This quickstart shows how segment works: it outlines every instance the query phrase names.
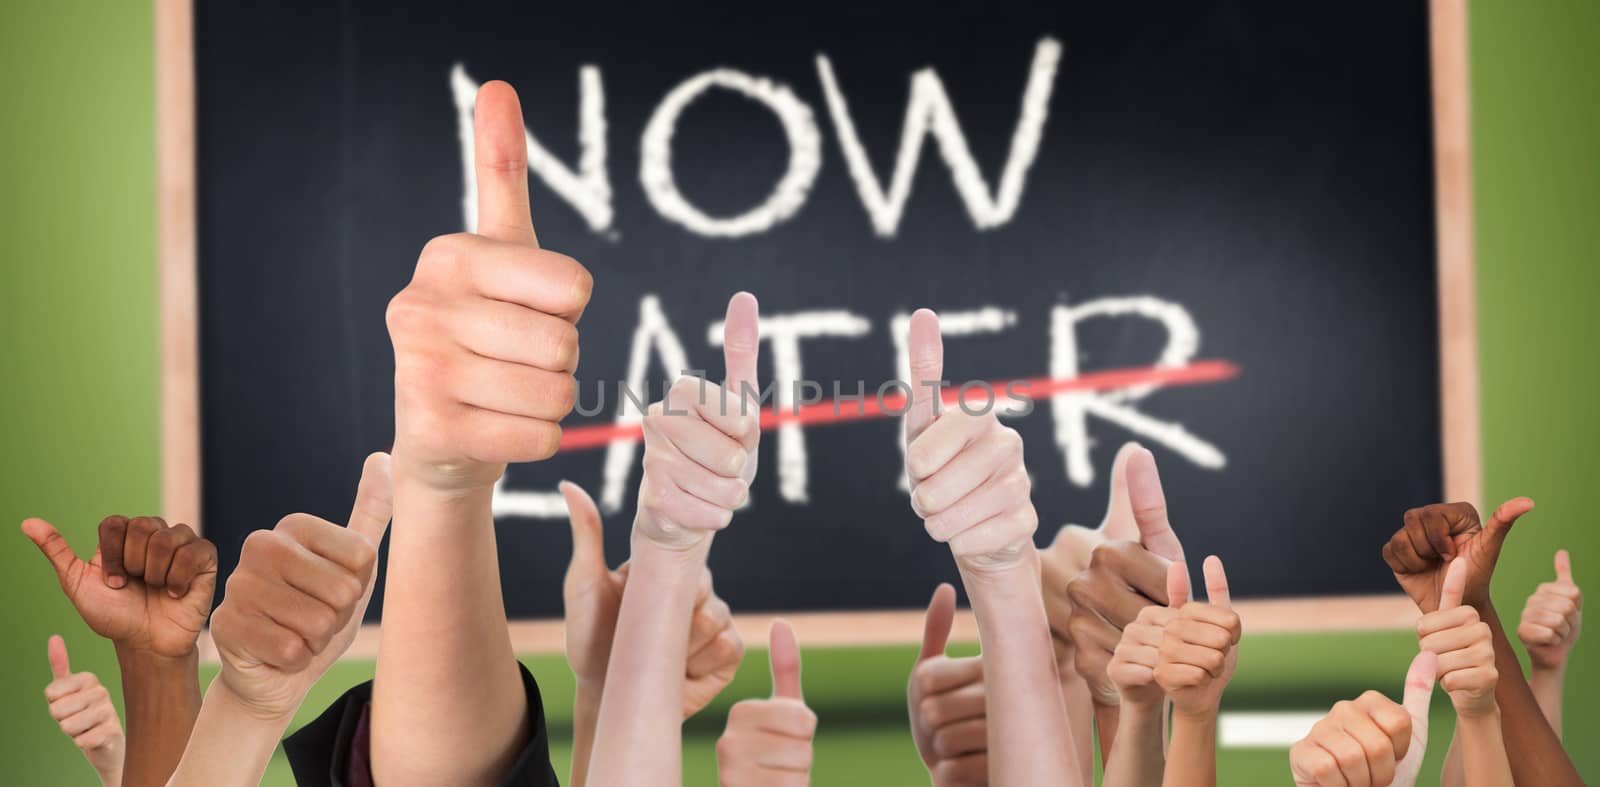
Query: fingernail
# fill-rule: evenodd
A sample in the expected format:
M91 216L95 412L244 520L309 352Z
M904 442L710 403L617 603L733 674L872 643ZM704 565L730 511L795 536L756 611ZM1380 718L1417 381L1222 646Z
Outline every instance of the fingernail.
M126 579L119 575L114 575L107 578L107 584L114 589L120 589L126 585Z
M176 589L170 589L167 591L169 596L175 599L182 599L183 594L179 593Z

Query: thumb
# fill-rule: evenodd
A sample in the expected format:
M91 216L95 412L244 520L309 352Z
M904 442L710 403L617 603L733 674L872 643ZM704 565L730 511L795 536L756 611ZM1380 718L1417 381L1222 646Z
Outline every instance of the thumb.
M1127 479L1130 503L1138 529L1140 541L1148 551L1169 560L1182 561L1183 555L1182 545L1170 526L1164 493L1153 454L1148 450L1141 447L1129 457L1127 469Z
M1558 582L1569 584L1574 584L1571 565L1570 555L1566 549L1562 549L1555 552L1554 563Z
M346 527L365 537L375 546L381 543L392 517L393 505L393 492L390 468L390 457L387 453L375 452L367 457L364 463L354 504Z
M801 688L801 665L796 636L789 622L781 618L773 620L769 635L769 660L772 674L773 698L803 699Z
M910 399L905 418L905 440L908 446L931 424L938 412L941 393L939 385L942 380L943 352L939 318L931 309L918 309L911 317L908 332L908 339Z
M1123 444L1115 456L1111 470L1109 499L1102 527L1104 537L1111 540L1137 540L1139 536L1129 495L1128 476L1128 465L1134 455L1145 450L1137 441L1130 441Z
M1175 609L1180 608L1188 603L1190 595L1190 578L1185 562L1180 559L1172 562L1168 568L1166 584L1168 597L1168 607Z
M1207 597L1208 603L1226 609L1231 609L1231 596L1228 583L1223 564L1219 557L1213 555L1207 557L1203 563L1203 574L1207 590Z
M597 574L608 571L604 551L602 519L594 501L581 487L569 481L562 481L558 487L567 505L572 532L573 548L568 570L569 575L575 571Z
M58 680L68 677L71 672L68 654L63 638L58 635L52 635L47 641L47 652L53 679Z
M1406 676L1402 704L1412 718L1412 736L1414 744L1418 743L1425 744L1427 739L1429 711L1437 669L1437 655L1431 651L1422 651L1413 659Z
M71 570L80 563L76 555L57 530L47 521L36 518L24 520L21 527L24 533L38 548L50 562L64 588L68 586Z
M723 345L725 364L724 389L742 401L747 389L755 392L755 397L759 398L757 375L760 333L759 328L759 303L751 293L741 291L731 297L727 308L723 325Z
M1464 561L1459 557L1452 560L1446 569L1445 577L1442 585L1438 608L1441 612L1461 605L1466 583L1466 571L1467 567Z
M1507 536L1518 518L1534 509L1534 501L1525 497L1518 497L1501 504L1491 515L1484 528L1491 551L1491 557L1496 559Z
M476 233L491 239L537 247L538 243L532 223L529 204L526 136L520 102L514 88L502 81L492 81L480 86L475 100L474 123L474 168L478 195Z
M944 654L953 625L955 610L956 594L952 585L942 582L936 589L931 600L925 616L925 625L921 649L918 659L920 661Z

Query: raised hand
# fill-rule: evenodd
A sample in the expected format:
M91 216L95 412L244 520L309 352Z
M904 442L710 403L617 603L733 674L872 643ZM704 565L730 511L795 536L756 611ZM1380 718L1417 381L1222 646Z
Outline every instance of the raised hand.
M489 489L502 474L506 463L542 460L554 454L560 438L559 423L576 401L573 373L580 357L577 323L590 298L593 282L590 273L572 258L539 248L529 209L524 128L517 94L505 82L484 83L476 98L474 162L478 197L477 233L435 237L422 249L412 281L388 304L387 322L395 353L396 425L395 472L441 490Z
M1486 524L1481 524L1477 510L1469 503L1433 504L1405 512L1403 526L1384 547L1383 555L1398 582L1424 613L1437 610L1447 563L1459 557L1465 560L1466 576L1463 603L1479 607L1489 601L1490 580L1504 542L1515 522L1534 507L1533 500L1521 496L1504 503L1495 510Z
M1407 673L1402 704L1397 704L1377 691L1367 691L1355 700L1338 702L1327 716L1315 724L1307 736L1290 749L1290 768L1297 787L1411 787L1417 781L1427 743L1428 714L1436 668L1435 654L1425 651L1416 655Z
M1107 667L1107 676L1117 688L1123 707L1141 706L1158 709L1165 697L1165 691L1156 680L1155 671L1161 662L1161 653L1168 625L1179 617L1179 609L1187 605L1189 592L1186 570L1179 570L1183 563L1173 563L1168 576L1168 594L1170 606L1149 605L1141 609L1134 621L1125 627Z
M1232 611L1227 579L1221 560L1213 555L1204 560L1203 569L1208 598L1206 603L1185 600L1176 610L1177 614L1165 627L1158 666L1154 669L1154 677L1174 703L1175 712L1180 714L1216 716L1221 696L1237 665L1237 647L1242 631L1239 615ZM1167 585L1172 589L1189 587L1185 563L1175 561L1170 568Z
M238 565L228 579L226 599L213 616L212 629L221 664L218 680L255 718L288 721L316 680L349 647L359 627L374 584L378 547L391 519L392 499L389 456L380 453L367 457L347 528L307 514L289 514L272 530L256 530L244 541Z
M1109 539L1096 546L1090 556L1089 565L1067 583L1066 590L1071 606L1066 628L1074 649L1074 666L1086 682L1095 704L1115 707L1120 701L1119 692L1106 671L1124 628L1136 619L1143 608L1169 604L1166 584L1168 565L1183 558L1183 550L1169 522L1165 498L1153 455L1146 449L1137 446L1127 450L1126 463L1128 510L1136 540ZM1128 531L1127 525L1118 518L1117 533ZM1101 738L1111 738L1107 730L1101 730Z
M59 636L50 636L47 647L52 680L44 690L50 714L58 723L61 729L83 753L105 785L121 785L124 753L124 737L117 713L108 692L92 672L71 673L65 641Z
M598 697L603 687L619 609L629 573L627 562L614 571L608 567L604 552L602 521L593 499L577 485L565 481L559 486L568 506L574 545L563 586L566 656L581 689ZM734 678L745 648L732 620L729 605L714 593L710 571L704 567L690 627L689 656L685 666L683 713L685 720L705 707Z
M1061 528L1049 547L1040 551L1042 591L1058 665L1066 678L1067 670L1074 670L1070 663L1073 653L1069 622L1073 606L1066 588L1071 579L1088 568L1093 550L1100 544L1110 540L1138 540L1139 534L1128 490L1127 466L1132 456L1143 449L1137 442L1129 441L1120 448L1113 461L1110 476L1107 508L1100 527L1093 529L1077 525L1068 525Z
M805 705L801 692L800 656L794 632L789 623L780 619L773 622L770 632L769 655L773 684L771 699L741 701L730 708L725 729L716 746L720 784L729 787L808 786L813 756L812 742L817 724L817 715Z
M54 526L39 518L24 520L21 528L52 564L62 589L91 630L122 647L171 658L191 656L195 651L197 638L210 613L215 584L217 559L214 545L183 524L169 526L162 518L109 516L99 525L99 546L90 561L79 560Z
M911 315L909 343L913 395L905 419L906 469L911 485L911 505L934 540L948 544L959 565L968 570L985 571L1008 568L1028 558L1038 519L1030 498L1031 483L1024 465L1022 439L1016 431L1000 424L992 408L977 416L960 408L939 412L943 353L938 317L926 308Z
M956 592L950 584L939 584L926 613L922 647L909 679L907 693L909 714L915 744L935 787L982 787L988 784L988 765L986 703L981 657L950 658L945 653L955 614Z
M1496 712L1495 691L1498 675L1489 625L1481 620L1476 608L1461 604L1467 580L1468 565L1463 558L1455 558L1448 567L1436 611L1423 615L1417 625L1421 649L1437 654L1437 674L1439 683L1449 694L1459 716L1480 716Z
M1569 553L1563 549L1554 554L1556 581L1541 583L1529 598L1522 613L1517 633L1527 650L1533 671L1555 671L1564 668L1571 649L1578 639L1581 628L1582 593L1573 578Z
M670 388L665 399L650 406L644 420L645 452L633 537L664 548L685 551L707 543L713 533L729 525L733 512L748 499L748 488L756 473L759 438L759 404L756 399L756 369L759 335L757 300L750 293L739 292L730 299L724 323L725 384L721 386L699 378L681 377Z

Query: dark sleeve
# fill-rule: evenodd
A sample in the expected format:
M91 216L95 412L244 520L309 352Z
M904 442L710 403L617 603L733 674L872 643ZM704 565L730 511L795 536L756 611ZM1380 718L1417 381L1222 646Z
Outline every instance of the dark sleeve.
M371 685L369 681L349 690L318 717L284 740L283 746L297 783L303 787L373 787L369 766L369 731ZM502 787L560 787L549 757L549 745L541 694L531 673L519 663L530 716L532 734L512 768L501 783Z

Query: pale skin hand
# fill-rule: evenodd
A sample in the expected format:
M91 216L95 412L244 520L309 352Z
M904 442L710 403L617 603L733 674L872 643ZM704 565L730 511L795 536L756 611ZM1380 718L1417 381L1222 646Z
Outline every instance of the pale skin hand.
M719 782L724 787L804 787L810 783L809 774L813 758L813 741L818 717L804 704L800 679L800 656L794 632L789 623L781 619L773 622L770 633L769 654L774 690L770 699L741 701L730 709L725 729L716 746Z
M576 485L565 481L559 486L568 506L575 548L563 584L566 656L577 682L574 713L573 769L569 782L576 787L583 787L587 780L587 770L619 610L629 571L627 563L615 570L608 568L604 552L602 518L591 497ZM683 689L683 719L687 719L706 706L735 676L744 651L744 644L732 622L730 606L714 593L709 569L703 569L693 612Z
M1163 712L1166 701L1165 692L1155 679L1155 670L1160 664L1160 652L1167 624L1177 617L1177 609L1187 602L1189 590L1185 575L1181 584L1168 587L1168 595L1172 602L1170 607L1148 606L1141 609L1137 618L1125 627L1107 668L1107 674L1120 693L1119 737L1106 763L1104 785L1108 787L1136 787L1161 782L1166 757L1163 745Z
M1329 715L1315 724L1309 735L1290 749L1290 766L1296 787L1411 787L1417 782L1426 748L1428 728L1428 714L1436 668L1435 654L1423 651L1414 658L1407 673L1402 704L1397 704L1377 691L1367 691L1355 700L1336 703Z
M1533 509L1533 500L1516 498L1500 505L1483 525L1475 508L1467 503L1434 504L1405 512L1404 525L1384 547L1383 554L1397 581L1425 614L1437 610L1448 563L1458 558L1464 561L1466 579L1461 602L1475 608L1481 619L1489 625L1498 675L1495 696L1503 721L1501 727L1514 778L1520 783L1547 785L1581 785L1582 780L1538 704L1489 595L1490 580L1502 548L1515 522Z
M1080 784L1081 778L1056 669L1040 588L1040 570L1032 538L1038 520L1029 495L1032 486L1023 463L1021 439L1015 431L1000 425L992 412L974 416L958 408L940 412L943 354L938 317L926 308L911 315L908 342L913 395L905 419L907 477L911 483L911 502L931 538L949 545L970 596L985 651L983 657L987 686L993 699L988 717L991 783L1005 787L1024 785Z
M1127 484L1127 464L1142 447L1137 442L1129 441L1121 446L1113 461L1110 476L1107 508L1100 527L1093 529L1071 524L1061 528L1050 546L1040 552L1042 593L1050 626L1061 686L1085 783L1092 781L1093 755L1093 701L1088 683L1078 671L1070 632L1071 600L1067 593L1067 584L1075 576L1088 568L1093 549L1108 540L1136 540L1140 537Z
M1559 550L1554 557L1556 579L1552 582L1541 583L1528 600L1522 614L1517 632L1529 655L1530 663L1530 682L1547 719L1558 736L1562 733L1562 692L1566 665L1571 650L1578 640L1581 629L1582 593L1573 578L1570 556L1566 550Z
M1186 590L1190 582L1184 562L1173 562L1167 579L1169 595L1185 597L1182 605L1173 607L1177 613L1165 626L1154 678L1173 702L1172 744L1164 772L1163 786L1216 785L1215 743L1217 718L1222 695L1237 666L1237 647L1242 631L1240 619L1231 608L1231 597L1223 563L1215 556L1208 556L1202 564L1208 601L1203 603L1186 599L1187 593L1177 593L1178 587Z
M756 370L759 335L758 305L749 293L737 293L730 300L724 324L725 383L721 386L692 378L682 378L670 390L665 401L651 405L644 421L645 450L637 511L632 531L630 568L619 611L587 776L589 784L647 784L669 787L681 783L681 708L693 608L713 533L729 525L734 510L745 502L755 472L759 435Z
M1498 678L1491 630L1473 607L1461 605L1468 567L1462 557L1451 561L1440 595L1439 609L1420 618L1417 628L1421 649L1436 654L1438 681L1450 696L1458 717L1456 736L1461 742L1462 778L1467 787L1509 787L1513 782L1501 731L1501 718L1495 696Z
M21 528L51 562L63 590L92 631L113 641L121 668L127 730L122 780L131 787L164 784L178 763L201 706L196 639L210 612L216 577L216 548L184 524L172 526L158 517L109 516L100 523L98 548L89 562L80 561L54 527L41 519L24 520Z
M221 668L207 692L196 729L168 786L220 787L258 784L282 734L311 687L354 641L375 584L378 549L389 523L393 504L389 456L379 453L367 457L348 526L342 526L302 513L284 517L273 530L256 530L245 540L238 565L229 578L226 599L213 615L211 629Z
M389 571L407 580L387 585L371 713L372 775L385 785L498 785L526 744L533 724L507 627L491 508L493 487L507 463L545 460L557 449L561 420L573 406L578 355L577 322L589 300L593 277L571 257L539 248L530 213L522 109L510 85L491 81L480 88L475 107L473 156L478 196L477 233L437 237L424 248L410 283L390 303L386 318L395 353L395 526L388 555ZM449 582L418 581L426 577L449 577Z
M951 658L945 654L956 608L956 594L952 585L941 583L936 589L927 611L921 649L908 681L907 694L909 717L915 745L935 787L984 787L989 783L986 702L982 657Z
M48 641L47 651L53 679L44 690L50 713L62 730L82 752L106 787L121 785L124 753L124 737L117 713L107 691L92 672L72 673L64 640L59 636L51 636Z
M1074 665L1085 682L1092 699L1102 758L1108 760L1117 734L1120 696L1105 671L1124 627L1134 620L1143 607L1168 604L1165 579L1169 563L1183 558L1183 549L1169 521L1165 499L1154 457L1147 449L1136 446L1127 450L1126 468L1128 505L1137 536L1135 540L1106 540L1094 547L1088 567L1069 580L1066 590L1071 605L1066 630L1073 644Z

